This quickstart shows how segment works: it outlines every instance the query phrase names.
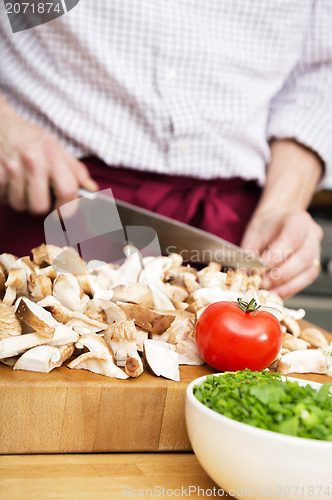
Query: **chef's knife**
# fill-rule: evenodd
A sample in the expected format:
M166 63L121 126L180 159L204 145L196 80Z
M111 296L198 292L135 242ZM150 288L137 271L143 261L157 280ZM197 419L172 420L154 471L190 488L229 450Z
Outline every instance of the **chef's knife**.
M245 251L241 248L219 237L202 230L174 220L170 218L116 199L115 202L123 227L132 226L142 226L153 228L156 232L158 236L161 251L163 254L178 253L182 256L185 261L207 264L212 261L220 263L225 267L252 269L257 269L268 268L268 266L257 257ZM83 189L79 189L79 195L88 199L93 203L94 200L103 202L108 201L114 205L114 200L105 195L101 192L92 193Z

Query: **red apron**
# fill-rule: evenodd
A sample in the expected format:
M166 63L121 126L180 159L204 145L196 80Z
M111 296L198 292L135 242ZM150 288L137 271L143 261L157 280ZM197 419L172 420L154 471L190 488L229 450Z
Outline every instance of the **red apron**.
M90 172L92 177L99 185L101 189L112 188L114 197L192 225L220 236L236 244L240 243L244 230L261 194L260 188L253 182L248 182L241 179L221 179L203 180L189 177L149 173L126 168L119 168L109 167L101 161L92 157L83 160ZM31 249L45 242L44 229L44 217L16 212L5 206L0 206L0 252L12 253L18 256L29 255Z

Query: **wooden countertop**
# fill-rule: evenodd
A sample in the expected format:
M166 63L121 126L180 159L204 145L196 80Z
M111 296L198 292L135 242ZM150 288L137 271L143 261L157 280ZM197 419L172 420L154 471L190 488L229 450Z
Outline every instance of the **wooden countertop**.
M159 498L185 497L185 491L191 499L204 498L201 490L205 491L205 499L211 490L216 492L220 489L204 471L193 453L132 453L120 454L111 454L29 455L10 455L0 456L0 498L4 500L52 500L56 499L87 500L119 500L127 498ZM218 498L217 493L209 497ZM223 498L232 498L224 494Z

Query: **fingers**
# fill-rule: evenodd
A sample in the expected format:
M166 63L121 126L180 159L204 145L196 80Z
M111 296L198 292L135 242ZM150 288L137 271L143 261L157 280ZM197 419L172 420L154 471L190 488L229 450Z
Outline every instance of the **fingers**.
M6 179L4 180L5 186L5 190L3 194L7 203L13 208L18 211L22 211L26 209L25 188L22 176L22 168L20 160L18 157L12 157L5 160L3 164Z
M281 285L271 289L273 291L279 295L283 298L289 297L297 293L309 285L318 277L319 271L317 266L313 263L304 271L299 274L297 274L294 278L290 280L285 282Z
M318 277L319 270L313 261L320 259L320 244L323 234L321 227L313 221L309 214L300 212L285 219L283 228L278 238L271 246L271 252L270 263L274 263L272 269L265 274L261 287L272 290L284 297L293 295L308 285ZM277 262L277 250L279 253L279 259Z
M60 143L56 137L42 129L25 121L14 112L10 112L8 126L0 130L1 135L0 160L0 202L6 202L16 210L28 210L33 213L40 214L48 212L51 207L50 188L53 187L56 198L57 206L63 205L77 198L79 186L92 191L98 190L97 184L92 180L86 167L70 155Z
M79 186L91 191L95 192L99 189L98 184L92 179L88 170L86 166L81 162L72 157L69 157L69 163L74 174L78 181Z

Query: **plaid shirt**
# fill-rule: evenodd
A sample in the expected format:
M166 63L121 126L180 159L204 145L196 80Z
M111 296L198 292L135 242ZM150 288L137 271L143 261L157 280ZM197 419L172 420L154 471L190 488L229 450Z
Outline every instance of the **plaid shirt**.
M60 18L35 28L13 34L2 5L0 15L0 89L21 115L57 134L71 153L79 157L92 154L115 166L123 166L155 172L194 176L202 178L241 177L264 183L266 166L270 160L268 141L272 138L293 138L315 150L325 162L329 170L332 166L332 0L130 0L81 0L75 8Z

